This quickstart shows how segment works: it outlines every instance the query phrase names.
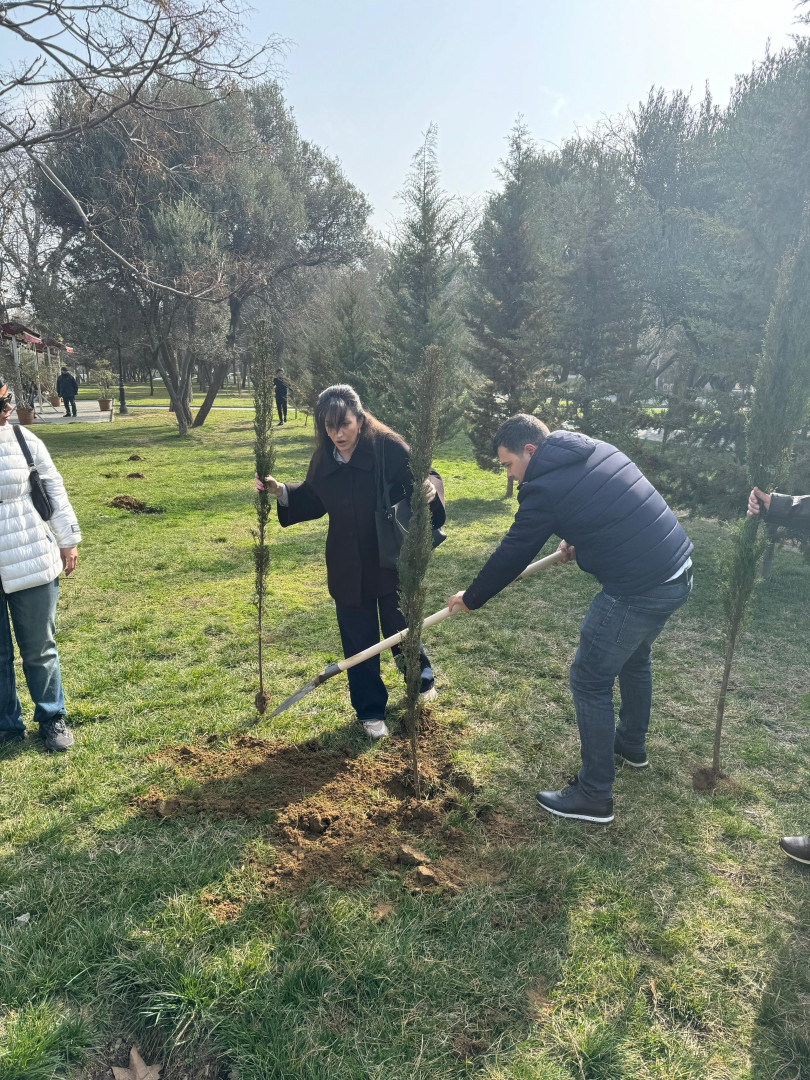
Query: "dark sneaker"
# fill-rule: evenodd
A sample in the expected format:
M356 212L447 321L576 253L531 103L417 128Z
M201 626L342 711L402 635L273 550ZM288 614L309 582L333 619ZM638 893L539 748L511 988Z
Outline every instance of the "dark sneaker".
M616 739L614 742L614 755L618 757L634 768L646 768L649 764L645 750L640 751L633 751L625 750Z
M780 847L787 856L801 863L810 865L810 835L802 835L804 836L783 837L780 841Z
M66 725L63 717L58 717L52 720L47 720L40 723L40 733L47 751L52 752L63 752L69 749L74 743L74 738L72 733Z
M419 702L426 703L435 700L437 696L432 668L428 666L422 669L420 673L421 682L420 687Z
M574 777L566 788L556 791L542 791L535 796L538 805L545 810L557 816L605 824L612 822L614 818L612 799L597 801L585 797L578 785L578 778Z
M18 741L23 741L26 737L26 728L15 728L13 729L0 729L0 745L9 744Z

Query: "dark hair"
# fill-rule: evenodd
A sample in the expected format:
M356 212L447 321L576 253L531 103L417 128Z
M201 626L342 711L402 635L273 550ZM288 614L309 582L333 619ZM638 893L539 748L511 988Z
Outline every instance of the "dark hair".
M350 412L361 421L361 428L358 440L367 440L372 443L383 434L392 435L404 445L404 440L372 415L364 410L359 396L350 384L336 384L323 390L317 400L313 415L317 444L310 465L309 474L315 469L323 456L332 454L334 446L326 431L327 424L331 429L339 429Z
M530 444L538 446L543 443L550 433L548 428L540 419L533 415L520 413L510 418L501 425L497 432L493 442L493 448L496 455L499 447L503 447L508 451L515 454L522 453L525 445Z

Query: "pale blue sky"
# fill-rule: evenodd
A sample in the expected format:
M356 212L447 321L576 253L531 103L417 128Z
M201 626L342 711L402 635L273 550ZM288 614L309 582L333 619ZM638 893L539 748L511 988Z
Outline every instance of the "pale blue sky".
M716 100L725 105L734 77L764 55L768 38L774 51L789 43L789 35L797 30L793 0L492 0L279 0L252 14L246 28L254 40L275 33L291 40L283 83L302 133L341 159L348 177L367 194L375 208L373 224L384 230L399 207L394 198L429 122L438 124L440 163L446 188L467 195L480 195L494 186L493 170L505 150L505 138L520 112L537 140L556 143L607 115L616 115L645 97L652 84L691 91L700 99L707 79Z

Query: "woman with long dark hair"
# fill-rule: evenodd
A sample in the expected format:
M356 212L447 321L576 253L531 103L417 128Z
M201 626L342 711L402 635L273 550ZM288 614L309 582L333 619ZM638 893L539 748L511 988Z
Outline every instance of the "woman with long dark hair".
M377 463L383 457L385 478L393 504L412 495L413 483L409 467L409 448L402 438L363 409L358 393L347 384L334 385L320 393L314 413L317 444L304 482L284 484L269 476L264 478L264 488L278 500L278 518L282 527L328 515L329 526L325 550L329 591L335 602L344 655L348 657L378 642L381 634L386 638L407 626L398 604L398 572L380 566L375 518L378 486ZM384 720L387 692L380 675L379 655L347 670L351 701L359 722L373 739L389 734ZM433 527L441 526L445 519L442 480L433 469L427 484ZM436 695L430 660L421 648L421 700L432 700ZM391 651L401 664L399 646ZM257 490L263 485L257 477Z

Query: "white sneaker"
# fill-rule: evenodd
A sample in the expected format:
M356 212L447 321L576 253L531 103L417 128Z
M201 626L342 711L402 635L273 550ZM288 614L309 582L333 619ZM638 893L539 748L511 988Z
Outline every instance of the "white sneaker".
M377 720L363 722L363 728L367 735L374 739L379 739L389 735L389 730L386 725L384 720Z
M427 690L419 694L419 698L418 699L420 703L427 703L436 700L438 696L435 686L430 686Z

